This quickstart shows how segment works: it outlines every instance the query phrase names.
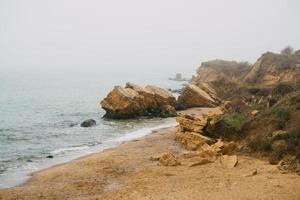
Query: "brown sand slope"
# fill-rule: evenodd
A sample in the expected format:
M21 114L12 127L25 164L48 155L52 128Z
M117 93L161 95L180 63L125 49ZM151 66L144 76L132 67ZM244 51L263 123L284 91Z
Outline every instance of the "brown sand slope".
M181 155L187 152L174 140L176 128L167 128L159 131L140 140L132 141L115 148L74 161L64 165L57 166L35 174L29 182L23 186L0 191L0 199L26 199L30 200L39 199L75 199L130 199L134 200L139 199L151 199L155 200L164 199L176 199L180 200L203 199L281 199L300 199L300 176L293 174L283 174L274 166L268 164L267 162L244 156L239 156L239 163L234 169L226 169L221 166L220 162L211 163L204 165L192 167L188 167L189 160ZM173 167L158 166L157 161L151 161L149 157L158 155L170 151L177 155L182 165ZM244 176L250 173L257 168L258 174L250 177Z

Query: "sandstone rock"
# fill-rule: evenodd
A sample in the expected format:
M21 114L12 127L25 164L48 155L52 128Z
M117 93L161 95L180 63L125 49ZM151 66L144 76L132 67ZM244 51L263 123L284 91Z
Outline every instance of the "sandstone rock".
M175 108L176 100L169 92L161 88L154 86L150 86L142 87L136 84L132 83L127 83L125 87L116 86L101 102L101 106L106 112L105 117L114 118L131 118L139 116L158 116L165 117L176 116L176 112Z
M219 139L217 142L212 145L212 149L217 153L223 152L222 151L224 147L224 142Z
M154 93L154 98L159 105L169 105L175 107L176 103L176 100L174 96L169 92L168 91L156 86L149 85L145 87L145 89L153 93Z
M222 166L223 166L227 168L233 168L237 165L238 161L238 157L235 155L230 156L228 155L224 155L222 156L221 157L221 162Z
M187 115L188 114L184 115L179 115L176 119L176 120L179 124L181 131L199 132L201 132L203 130L207 123L207 118L201 117L203 118L198 118L191 115Z
M233 154L234 151L237 147L235 142L232 141L228 143L225 143L222 150L222 154L225 155L229 155Z
M158 156L152 156L148 159L151 161L159 161L159 160L161 156L160 155Z
M209 164L207 163L212 163L213 161L207 158L201 158L199 161L195 162L192 163L187 166L192 167L194 167L200 165Z
M88 127L95 126L96 125L96 121L93 119L89 119L87 120L86 120L79 125L82 127Z
M260 112L257 110L253 110L251 113L251 115L255 116Z
M209 145L207 144L202 145L199 149L199 157L202 158L206 158L212 161L215 161L217 157L215 156L217 156L217 152Z
M220 153L224 155L229 155L233 153L236 148L236 144L232 141L228 143L226 143L224 142L219 139L217 142L212 145L212 149L217 153Z
M272 134L272 138L274 139L275 138L279 138L283 136L288 134L288 132L283 130L276 130L278 131L274 131Z
M279 163L277 167L281 170L288 171L296 172L300 173L300 163L299 159L296 158L296 156L286 155Z
M175 156L171 153L164 153L164 155L163 153L159 159L159 163L164 166L175 166L180 165L180 163Z
M207 143L211 143L211 139L200 134L201 133L189 132L177 132L175 136L175 139L184 145L186 149L191 150L196 150L203 145Z
M258 173L257 169L252 170L249 174L244 175L246 176L244 177L251 177L257 175Z
M194 107L214 107L218 105L219 103L211 97L208 93L201 89L197 86L193 84L188 84L183 90L180 96L179 96L177 104L178 108L183 109Z

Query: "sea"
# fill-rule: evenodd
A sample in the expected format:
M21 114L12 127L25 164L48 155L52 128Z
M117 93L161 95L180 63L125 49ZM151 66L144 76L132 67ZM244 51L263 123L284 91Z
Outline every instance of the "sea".
M170 88L175 89L181 88L186 83L169 80L173 73L162 73L158 72L146 73L104 73L100 71L96 73L91 70L74 72L73 70L20 70L3 70L0 74L0 189L12 187L22 184L27 181L32 173L59 164L64 163L83 156L117 146L127 141L136 139L145 136L155 130L176 125L175 118L143 118L123 120L114 120L102 118L105 112L100 106L100 102L115 85L123 85L128 81L143 85L150 84L159 86L166 89ZM97 121L97 126L86 128L80 127L80 122L91 118Z

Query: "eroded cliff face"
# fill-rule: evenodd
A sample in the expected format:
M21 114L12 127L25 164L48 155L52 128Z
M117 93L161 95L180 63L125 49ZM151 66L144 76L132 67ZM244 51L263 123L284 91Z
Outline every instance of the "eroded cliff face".
M259 84L265 86L270 86L275 85L281 83L292 83L299 82L300 78L300 56L296 53L292 55L285 55L268 52L262 55L252 67L250 71L246 75L242 80L247 83Z
M191 84L196 86L207 93L215 100L231 100L234 98L242 96L245 98L253 98L253 87L262 88L274 88L279 85L286 84L294 85L300 83L300 49L291 55L284 55L272 53L269 52L262 55L252 66L244 62L240 62L220 60L215 60L202 63L198 70L196 75L192 79ZM179 99L179 105L189 104L195 106L204 106L196 102L200 99L189 92L186 92L181 95ZM190 91L189 85L182 91ZM212 106L206 103L205 106Z
M176 116L176 109L175 111L176 99L172 94L165 90L161 88L154 86L150 86L142 87L136 84L132 83L127 83L125 87L116 86L101 102L101 106L106 112L105 117L118 119L127 118L131 118L139 116L152 116L167 117Z

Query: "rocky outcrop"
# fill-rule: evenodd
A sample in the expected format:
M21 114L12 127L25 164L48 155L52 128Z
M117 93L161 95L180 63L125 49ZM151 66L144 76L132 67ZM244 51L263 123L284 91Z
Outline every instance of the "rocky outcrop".
M200 132L203 130L207 123L207 118L203 116L204 117L199 117L201 118L191 115L186 114L184 115L179 115L176 119L176 120L179 124L180 130L182 132L190 131L188 132Z
M244 76L250 69L250 65L245 62L228 61L222 60L211 60L213 61L203 62L199 68L198 67L197 73L193 78L191 83L196 85L202 89L210 94L210 96L221 99L226 99L230 97L238 91L241 84L241 80ZM210 89L209 91L206 89Z
M262 85L266 86L275 85L280 83L284 83L288 82L292 83L299 82L300 78L300 60L299 56L295 53L294 55L285 55L268 52L262 55L256 62L251 69L246 75L243 79L244 82L249 83L253 83Z
M220 80L226 80L226 82L237 82L247 73L250 68L250 66L248 63L244 62L229 61L223 60L214 60L210 61L201 63L201 66L198 68L196 76L194 76L192 81L196 83L204 82L208 83L212 83L217 82Z
M79 125L82 127L88 127L95 126L96 125L96 121L93 119L89 119L84 121Z
M125 87L116 86L100 103L102 107L106 112L105 117L118 119L123 118L131 118L139 116L152 116L167 117L176 116L176 112L175 108L176 100L171 93L161 88L154 86L150 86L142 87L136 84L132 83L127 83Z
M180 163L177 159L175 155L171 153L165 153L161 155L159 159L159 161L160 165L167 166L175 166L180 165Z
M220 104L220 102L216 97L216 95L211 88L205 87L207 89L206 91L202 89L196 85L192 84L188 84L183 90L181 94L178 99L177 106L179 109L183 109L195 107L214 107Z
M220 139L216 140L210 138L206 136L205 129L209 124L214 122L218 116L222 114L222 112L210 112L208 115L196 116L186 114L184 115L178 115L177 120L179 126L175 136L175 140L179 142L188 150L198 152L192 155L194 161L190 163L189 166L192 167L205 164L216 161L219 156L223 167L231 168L235 167L237 163L237 156L234 155L236 147L236 144L233 142L225 142Z

